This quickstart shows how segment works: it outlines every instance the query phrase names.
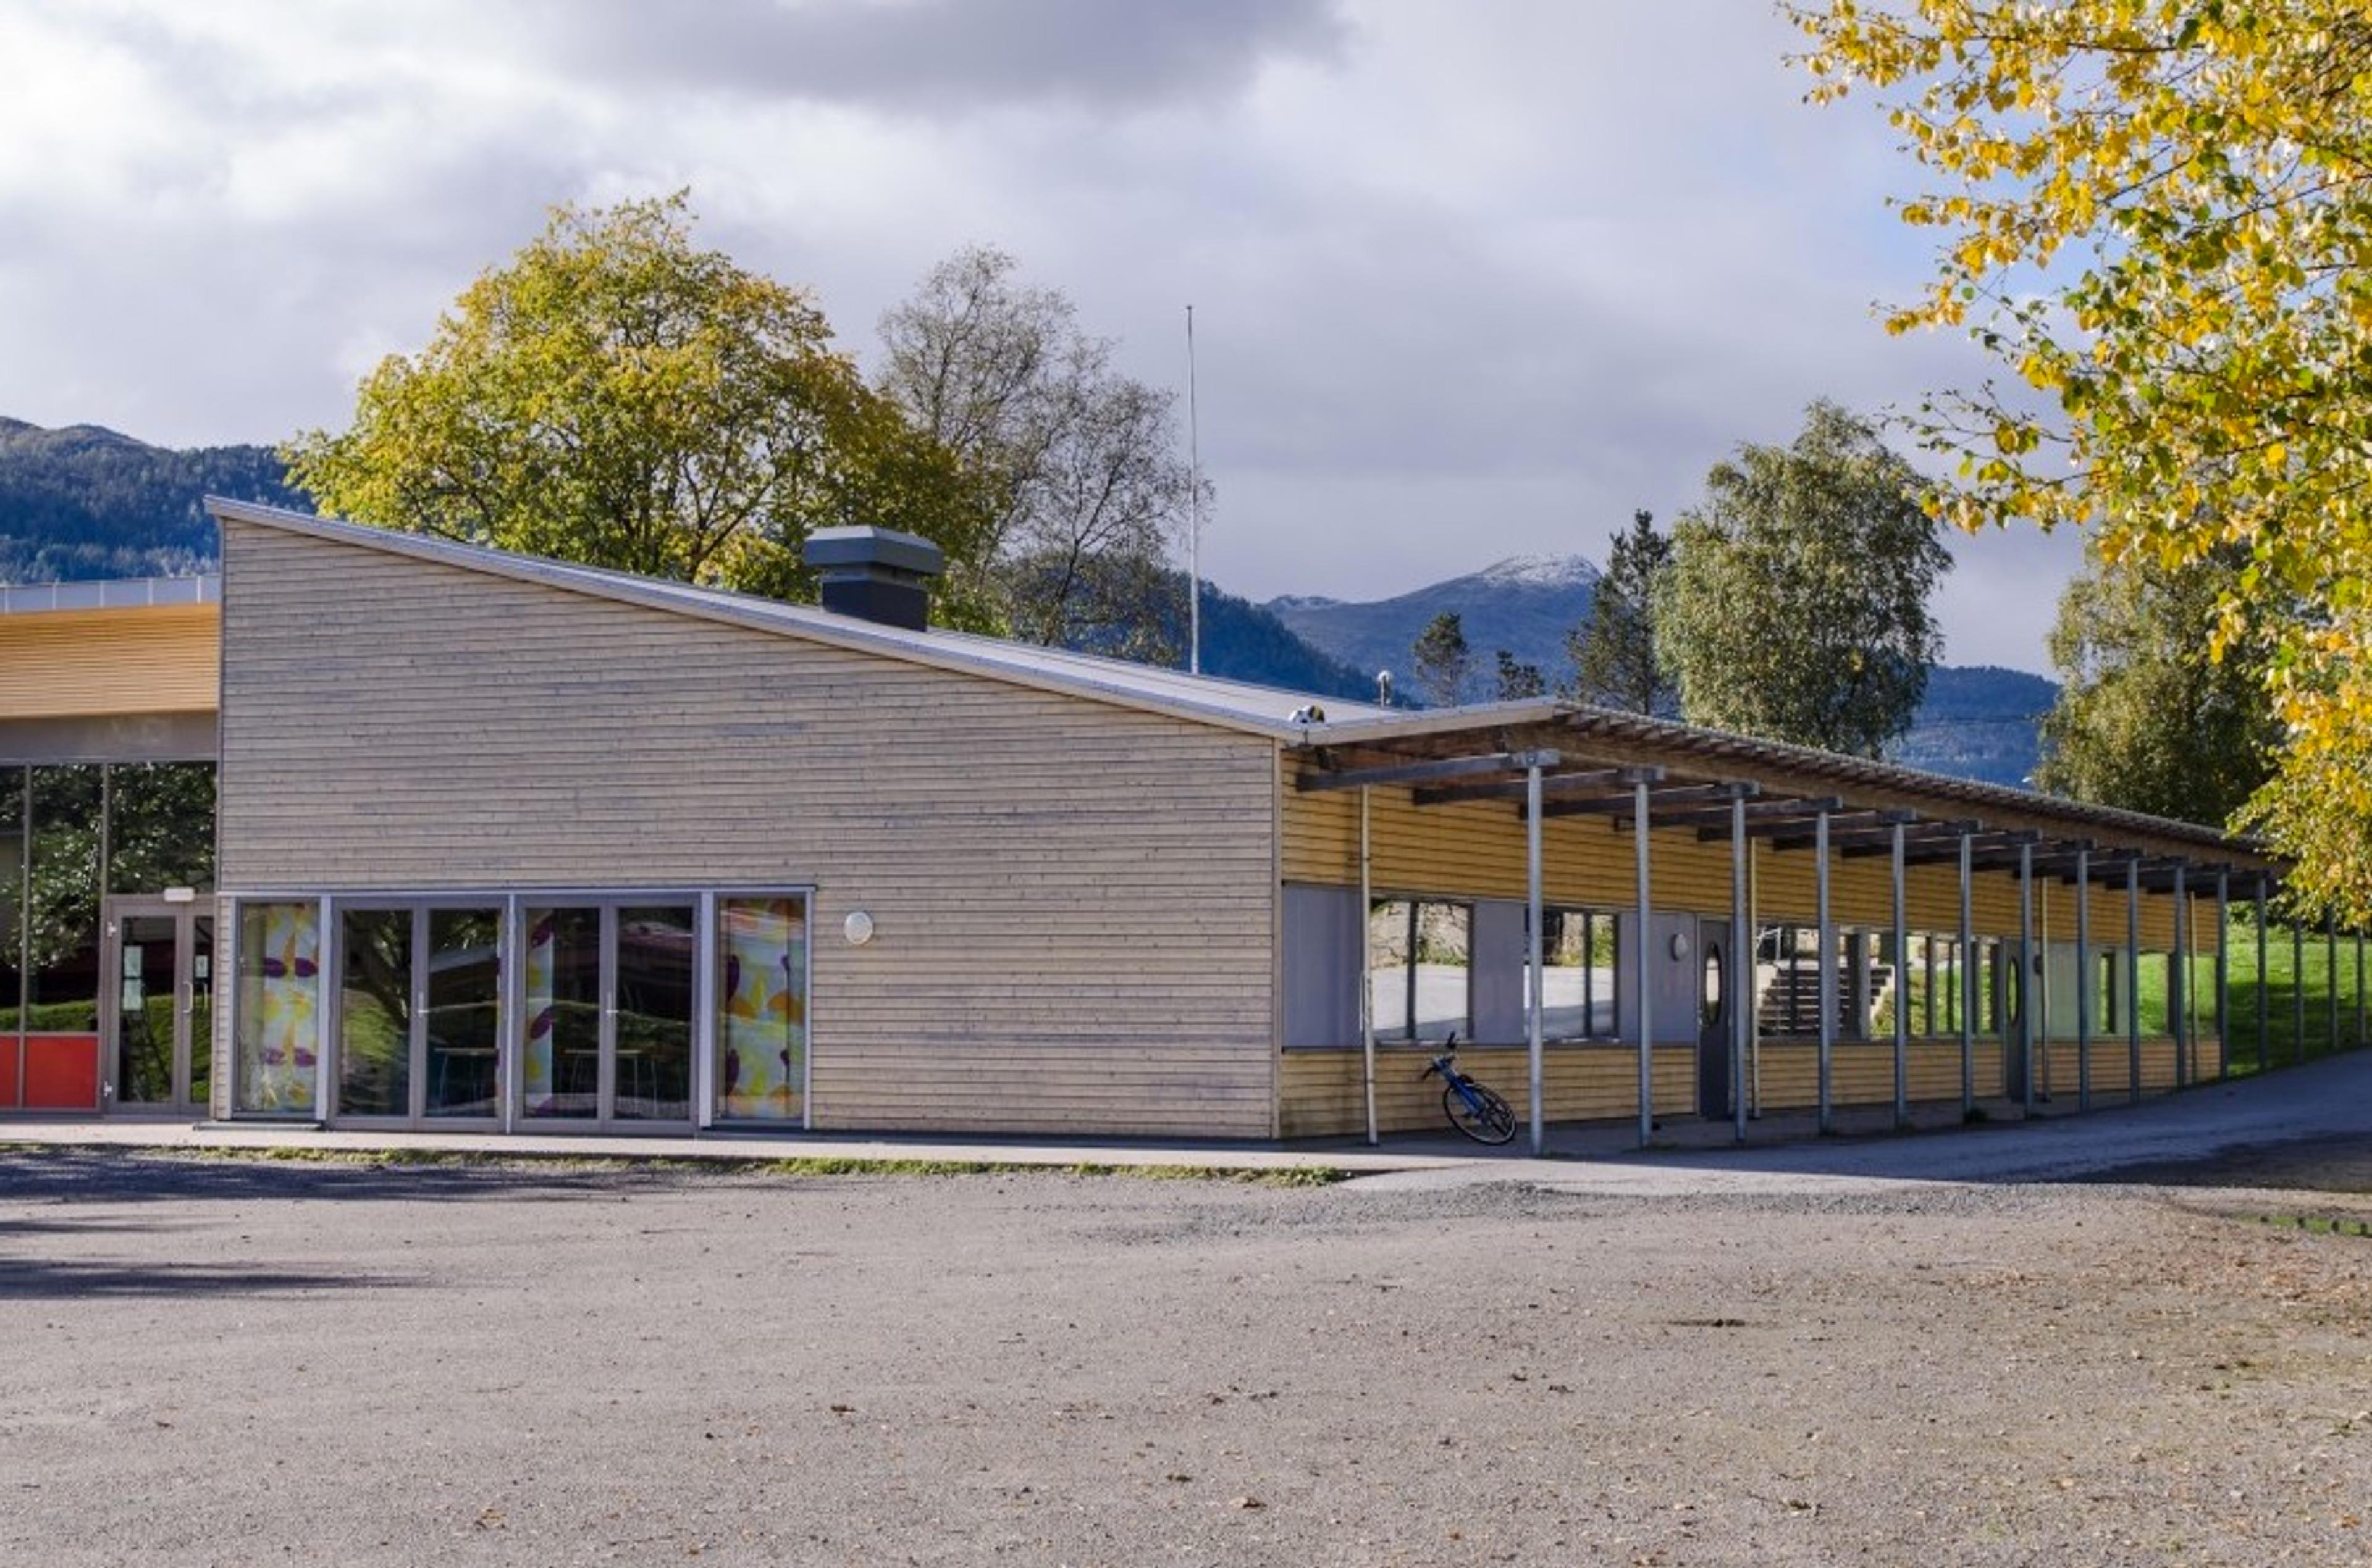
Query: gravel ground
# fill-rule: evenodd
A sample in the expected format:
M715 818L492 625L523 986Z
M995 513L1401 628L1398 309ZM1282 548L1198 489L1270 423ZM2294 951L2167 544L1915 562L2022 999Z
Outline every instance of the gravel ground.
M2259 1223L2259 1215L2372 1214L2361 1197L2209 1188L1772 1182L1762 1191L1567 1193L1505 1180L1418 1191L1365 1182L1321 1190L1047 1175L782 1179L715 1173L347 1167L86 1152L0 1153L0 1563L371 1563L666 1562L1195 1563L2355 1562L2372 1560L2372 1241Z

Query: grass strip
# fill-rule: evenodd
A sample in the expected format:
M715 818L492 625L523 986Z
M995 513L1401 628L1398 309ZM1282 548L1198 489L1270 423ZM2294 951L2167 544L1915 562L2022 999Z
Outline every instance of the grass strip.
M646 1157L400 1148L362 1150L275 1145L257 1147L161 1146L126 1147L122 1152L173 1159L317 1164L368 1169L437 1168L737 1174L793 1179L837 1177L899 1177L948 1178L990 1175L1042 1175L1166 1181L1205 1181L1283 1189L1321 1188L1347 1180L1351 1172L1332 1167L1238 1167L1215 1165L1076 1162L1061 1164L816 1155L765 1158L727 1156L715 1158Z

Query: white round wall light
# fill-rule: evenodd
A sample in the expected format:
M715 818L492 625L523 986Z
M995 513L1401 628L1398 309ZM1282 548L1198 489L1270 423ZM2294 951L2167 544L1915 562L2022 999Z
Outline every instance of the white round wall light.
M847 942L854 946L861 946L870 941L875 934L875 923L872 916L863 909L851 912L844 919L843 930Z

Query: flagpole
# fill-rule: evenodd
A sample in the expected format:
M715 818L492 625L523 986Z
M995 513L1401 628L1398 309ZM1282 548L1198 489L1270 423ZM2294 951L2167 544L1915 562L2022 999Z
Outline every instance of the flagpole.
M1189 365L1190 485L1190 672L1200 674L1200 572L1199 567L1200 510L1199 444L1192 305L1185 306L1186 338Z

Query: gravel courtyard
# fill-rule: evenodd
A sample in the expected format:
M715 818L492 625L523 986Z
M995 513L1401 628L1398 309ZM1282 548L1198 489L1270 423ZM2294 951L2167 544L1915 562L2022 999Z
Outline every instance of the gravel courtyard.
M1622 1198L1494 1181L1422 1191L1044 1175L763 1179L722 1173L365 1167L68 1151L0 1154L0 1562L50 1564L680 1561L856 1562L2348 1562L2372 1560L2372 1240L2264 1224L2258 1215L2365 1214L2365 1199L2143 1187L1925 1185Z

